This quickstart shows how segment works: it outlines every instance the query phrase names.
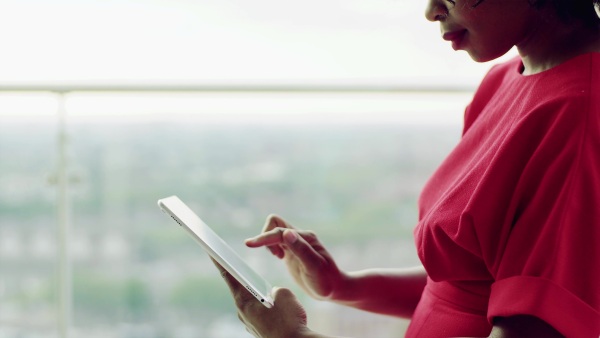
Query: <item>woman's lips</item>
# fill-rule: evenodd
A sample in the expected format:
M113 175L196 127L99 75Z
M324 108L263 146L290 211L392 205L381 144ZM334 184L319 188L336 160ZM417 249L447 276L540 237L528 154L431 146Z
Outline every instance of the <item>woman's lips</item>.
M467 31L465 30L458 30L456 31L452 31L444 33L442 37L444 40L453 42L452 43L452 48L457 51L460 47L462 41Z

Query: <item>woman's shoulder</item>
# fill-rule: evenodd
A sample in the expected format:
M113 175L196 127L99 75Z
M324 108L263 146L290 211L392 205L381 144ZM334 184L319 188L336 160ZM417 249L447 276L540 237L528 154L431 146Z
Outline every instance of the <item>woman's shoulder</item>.
M523 66L521 60L518 56L506 62L493 66L484 79L474 96L465 114L465 131L481 114L496 115L500 109L503 114L514 114L517 120L533 120L539 119L543 121L554 120L565 118L569 120L589 123L589 116L600 119L600 105L594 103L600 103L600 53L590 53L572 59L548 71L528 76L520 75L519 68Z
M484 77L474 94L472 99L465 112L463 133L470 128L471 124L475 121L483 110L489 105L490 101L499 95L503 97L508 97L502 94L513 86L511 84L514 74L518 72L518 68L521 63L521 59L517 56L505 62L493 65Z
M577 91L581 88L588 88L591 86L600 87L600 52L591 52L574 57L554 67L542 72L531 75L523 75L523 63L520 56L516 56L505 62L493 65L483 79L475 95L481 92L485 94L490 91L494 91L505 85L504 90L519 90L521 87L537 89L548 94L556 93L560 93L571 90Z

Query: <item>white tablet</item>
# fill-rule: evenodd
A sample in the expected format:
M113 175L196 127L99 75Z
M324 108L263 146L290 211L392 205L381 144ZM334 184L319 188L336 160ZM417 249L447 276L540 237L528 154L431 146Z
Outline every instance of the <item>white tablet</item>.
M267 281L254 270L220 237L208 226L184 203L176 196L172 196L158 200L158 205L164 212L170 216L192 236L205 250L214 259L224 268L267 308L271 308L274 304L270 292L272 287Z

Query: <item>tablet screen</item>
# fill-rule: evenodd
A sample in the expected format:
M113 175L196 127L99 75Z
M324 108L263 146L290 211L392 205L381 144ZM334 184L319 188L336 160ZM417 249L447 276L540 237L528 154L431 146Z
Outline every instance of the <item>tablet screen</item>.
M184 203L176 196L172 196L158 201L159 206L173 218L178 223L189 232L204 249L258 299L267 307L271 307L272 301L269 295L271 290L271 285L253 269L219 236L207 225Z

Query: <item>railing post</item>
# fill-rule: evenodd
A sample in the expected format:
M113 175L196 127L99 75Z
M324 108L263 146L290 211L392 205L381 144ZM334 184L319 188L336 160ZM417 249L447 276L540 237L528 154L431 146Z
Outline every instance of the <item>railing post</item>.
M58 229L57 233L58 255L57 276L58 274L57 289L58 313L57 312L59 338L68 338L71 321L71 266L69 245L70 227L70 209L69 186L68 159L67 155L68 145L68 137L66 125L67 114L65 100L66 93L60 92L58 95L58 131L57 148L58 152L57 175L57 217Z

